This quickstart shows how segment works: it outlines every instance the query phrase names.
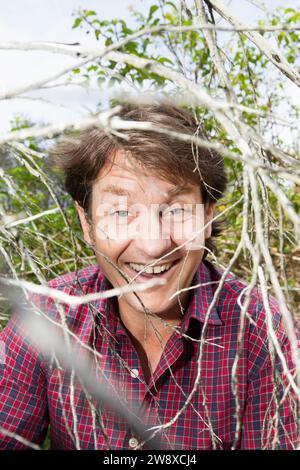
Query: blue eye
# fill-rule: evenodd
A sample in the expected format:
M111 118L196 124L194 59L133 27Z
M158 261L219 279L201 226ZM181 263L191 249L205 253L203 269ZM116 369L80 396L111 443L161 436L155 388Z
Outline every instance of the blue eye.
M179 215L179 214L184 212L184 208L175 208L170 211L171 212L174 214L172 215Z
M117 216L122 218L127 217L128 217L129 213L129 211L125 210L118 210L112 213L114 214L111 215L117 215Z

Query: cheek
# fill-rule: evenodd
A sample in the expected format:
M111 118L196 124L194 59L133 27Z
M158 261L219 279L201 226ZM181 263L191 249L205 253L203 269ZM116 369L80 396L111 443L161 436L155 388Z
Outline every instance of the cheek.
M126 237L116 238L116 234L112 230L108 230L106 219L101 220L99 217L98 220L94 225L93 235L94 237L96 252L97 259L99 264L112 268L109 264L101 254L102 253L106 255L110 260L116 263L121 255L126 249L130 242Z
M126 245L121 242L113 242L108 240L102 239L103 240L97 239L95 245L95 253L98 265L99 265L104 275L111 283L115 287L119 286L123 282L118 271L114 266L115 264L119 269L123 269L119 264L119 258L123 253L126 249Z
M190 251L199 250L203 250L205 243L205 232L202 219L193 217L180 224L174 225L172 233L172 237L174 242L178 245L183 245L182 250Z
M107 238L102 238L96 237L96 241L95 245L98 252L101 256L100 252L104 253L108 258L115 262L117 261L126 248L128 244L127 242L123 241L119 241L111 240Z
M94 231L95 235L98 240L105 241L109 242L113 244L124 244L124 245L128 242L129 236L128 224L126 219L118 219L106 214L96 217L95 216Z

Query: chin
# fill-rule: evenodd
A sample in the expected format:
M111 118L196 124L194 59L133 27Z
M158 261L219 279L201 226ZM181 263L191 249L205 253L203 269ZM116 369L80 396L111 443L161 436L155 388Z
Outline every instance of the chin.
M154 302L150 300L147 303L147 299L140 296L141 300L143 304L150 312L154 314L161 315L167 312L171 309L175 307L174 303L163 303L158 301L158 299ZM144 311L143 307L140 302L139 302L136 298L134 302L130 302L131 307L136 310L141 312L144 313Z

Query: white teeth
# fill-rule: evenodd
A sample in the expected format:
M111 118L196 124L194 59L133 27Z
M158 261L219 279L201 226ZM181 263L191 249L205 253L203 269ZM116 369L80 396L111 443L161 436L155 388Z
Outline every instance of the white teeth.
M145 265L141 265L133 263L129 263L129 264L131 267L133 269L138 272L142 271L146 273L151 274L156 273L154 274L160 273L164 271L169 269L172 265L174 263L169 263L164 265L152 267L145 267Z

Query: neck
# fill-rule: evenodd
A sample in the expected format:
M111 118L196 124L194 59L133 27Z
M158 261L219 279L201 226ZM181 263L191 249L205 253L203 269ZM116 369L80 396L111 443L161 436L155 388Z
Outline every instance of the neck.
M188 297L186 294L185 298L180 297L182 309L179 303L170 310L171 311L160 313L154 313L140 310L136 310L126 303L126 302L119 300L119 313L121 321L131 336L141 343L150 342L155 343L160 340L164 345L174 332L174 327L178 326L182 320L184 312L188 302Z
M141 364L143 371L145 381L148 383L158 364L164 349L169 339L174 332L176 327L181 323L183 315L180 305L173 307L171 311L156 315L151 313L135 310L129 305L119 299L119 312L120 318L124 325L140 358ZM185 296L185 302L181 304L183 308L187 306L188 296Z

